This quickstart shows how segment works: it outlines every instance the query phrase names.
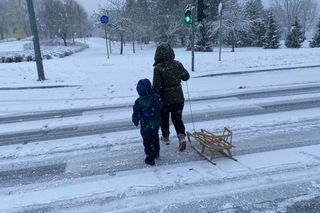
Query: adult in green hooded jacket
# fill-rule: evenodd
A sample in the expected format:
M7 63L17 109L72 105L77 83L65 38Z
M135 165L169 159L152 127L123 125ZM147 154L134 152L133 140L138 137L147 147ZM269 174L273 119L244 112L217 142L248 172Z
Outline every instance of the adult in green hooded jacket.
M185 136L186 136L184 124L182 120L182 113L184 105L184 97L182 88L181 81L187 81L190 77L189 73L179 61L175 60L175 55L173 50L169 44L162 44L157 47L154 59L155 61L154 65L153 82L153 90L160 95L164 102L161 114L161 127L162 135L161 139L164 144L169 144L169 137L170 133L169 128L169 120L170 116L175 128L179 141L179 148L182 152L186 147L186 143Z

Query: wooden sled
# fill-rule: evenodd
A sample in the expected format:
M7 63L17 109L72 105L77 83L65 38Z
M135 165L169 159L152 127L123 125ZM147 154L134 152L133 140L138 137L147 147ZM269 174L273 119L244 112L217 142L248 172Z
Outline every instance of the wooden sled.
M201 156L214 165L217 165L214 161L217 152L221 153L222 154L230 159L237 161L232 155L231 150L234 146L232 144L232 131L225 127L222 135L216 135L205 130L201 129L201 132L187 132L187 137L191 147L197 151ZM201 149L197 148L197 146L196 145L192 143L192 138L196 140L200 145ZM207 154L206 155L206 150L207 148L207 153L209 152L210 156L209 158Z

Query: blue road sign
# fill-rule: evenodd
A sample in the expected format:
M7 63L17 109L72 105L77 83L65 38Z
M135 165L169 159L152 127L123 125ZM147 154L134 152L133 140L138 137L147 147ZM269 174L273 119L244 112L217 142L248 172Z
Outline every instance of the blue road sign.
M104 15L105 16L101 16L100 18L100 22L103 24L107 24L109 21L109 17Z

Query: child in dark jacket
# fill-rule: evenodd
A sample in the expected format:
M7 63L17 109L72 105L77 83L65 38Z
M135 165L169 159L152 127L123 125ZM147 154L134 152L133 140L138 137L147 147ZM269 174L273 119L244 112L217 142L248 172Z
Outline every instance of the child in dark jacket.
M155 158L158 158L160 149L159 140L159 135L158 133L161 122L161 116L162 102L160 96L154 93L152 88L151 83L148 79L141 79L138 83L136 88L139 95L139 97L135 102L133 109L132 121L136 127L138 126L140 121L140 130L143 140L145 155L146 153L145 163L151 165L155 165Z

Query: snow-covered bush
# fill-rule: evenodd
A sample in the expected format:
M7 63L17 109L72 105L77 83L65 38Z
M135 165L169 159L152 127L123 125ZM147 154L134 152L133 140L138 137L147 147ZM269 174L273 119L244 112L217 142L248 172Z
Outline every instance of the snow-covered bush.
M71 41L69 46L64 46L63 42L60 41L55 39L56 40L51 40L43 41L41 42L41 46L42 58L48 60L55 58L61 58L72 55L73 54L81 51L89 47L88 46L88 45L78 42L74 42L74 44L70 44L72 43ZM28 43L23 45L24 50L20 51L0 52L0 63L13 63L35 61L34 51L33 50L33 45L32 43Z

